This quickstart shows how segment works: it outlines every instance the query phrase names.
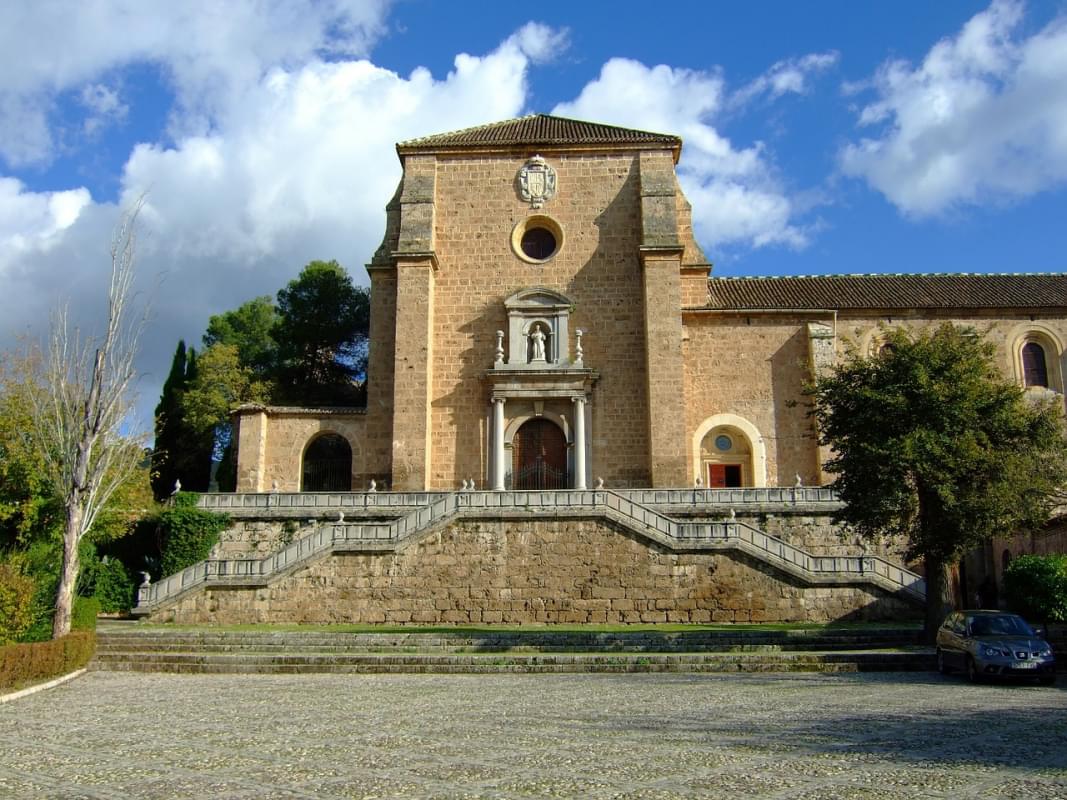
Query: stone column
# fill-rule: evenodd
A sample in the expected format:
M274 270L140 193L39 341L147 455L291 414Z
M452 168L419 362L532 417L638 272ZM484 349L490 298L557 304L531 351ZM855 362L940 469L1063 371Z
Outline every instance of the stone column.
M236 492L263 492L268 466L266 462L268 419L265 406L247 405L239 408L234 415L236 431L235 436L237 448L237 471Z
M493 435L492 474L493 490L500 491L505 489L505 458L504 435L504 398L493 398Z
M585 397L580 397L572 397L574 416L574 464L575 472L574 489L583 490L587 489L586 478L586 452L585 429Z

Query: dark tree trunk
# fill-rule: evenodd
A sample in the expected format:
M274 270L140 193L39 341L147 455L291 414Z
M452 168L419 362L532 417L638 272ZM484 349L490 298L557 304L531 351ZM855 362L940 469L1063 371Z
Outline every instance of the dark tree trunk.
M934 643L938 629L945 618L953 609L954 604L951 592L951 584L949 572L950 566L942 561L927 558L925 563L926 571L926 602L924 632L924 637L928 643Z

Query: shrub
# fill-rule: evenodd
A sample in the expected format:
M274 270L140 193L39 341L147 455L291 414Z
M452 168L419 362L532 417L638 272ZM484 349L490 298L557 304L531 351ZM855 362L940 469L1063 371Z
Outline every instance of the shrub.
M133 605L135 585L133 580L122 561L113 557L105 557L98 569L96 577L94 596L100 603L101 610L107 613L120 613L128 611Z
M20 562L25 573L33 578L36 588L33 604L33 622L30 627L18 640L25 642L46 641L52 639L52 621L62 555L61 545L58 540L48 539L35 541L19 554Z
M1005 595L1011 609L1033 621L1050 622L1067 622L1067 555L1055 555L1043 556L1027 555L1018 557L1009 565L1004 574Z
M208 557L211 549L217 542L220 533L230 525L230 517L196 508L198 496L194 493L181 493L175 499L174 505L159 514L159 525L162 536L161 572L163 576L172 575Z
M12 563L0 563L0 644L6 644L17 640L29 630L35 621L34 604L37 588L33 579L25 575Z
M83 630L96 631L96 619L101 609L101 603L94 597L75 596L73 605L71 626L73 630Z
M0 690L16 689L26 684L44 681L69 673L85 666L92 656L95 648L95 633L91 631L74 631L66 636L45 642L12 644L0 646Z

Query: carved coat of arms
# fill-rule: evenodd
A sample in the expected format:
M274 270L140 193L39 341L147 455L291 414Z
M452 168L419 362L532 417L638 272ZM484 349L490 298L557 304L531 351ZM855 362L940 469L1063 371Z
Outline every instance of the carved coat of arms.
M545 202L556 195L556 172L541 155L536 155L527 161L519 171L518 180L520 195L524 201L529 202L534 209L542 208Z

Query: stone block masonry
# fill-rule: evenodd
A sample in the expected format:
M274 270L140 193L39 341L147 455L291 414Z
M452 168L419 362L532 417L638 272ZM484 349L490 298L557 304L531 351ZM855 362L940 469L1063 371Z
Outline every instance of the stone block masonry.
M454 523L391 552L335 554L302 567L264 588L211 588L187 595L151 617L157 622L234 624L263 622L425 624L511 624L768 622L901 619L916 616L917 607L880 590L859 586L817 587L804 585L771 568L738 555L705 552L673 553L623 532L601 520L532 519L528 520L471 520Z

